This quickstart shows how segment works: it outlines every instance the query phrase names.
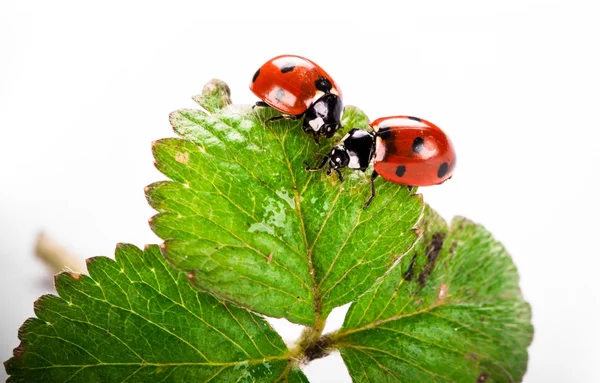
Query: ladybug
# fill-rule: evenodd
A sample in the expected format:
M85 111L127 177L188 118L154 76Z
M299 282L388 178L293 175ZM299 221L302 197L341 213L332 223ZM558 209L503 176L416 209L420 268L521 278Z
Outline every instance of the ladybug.
M297 120L304 117L302 128L304 132L311 133L317 143L321 135L330 139L340 127L343 108L341 91L332 78L317 64L306 58L294 55L282 55L271 59L261 66L255 73L249 86L251 91L263 101L256 102L256 106L269 106L283 113L282 115L271 118L267 122L283 119Z
M352 129L346 134L338 145L334 146L329 154L314 168L307 168L308 171L317 171L329 163L328 176L333 169L337 174L342 182L343 178L339 169L344 167L365 172L372 162L374 169L370 178L371 186L371 195L365 204L364 208L368 207L375 196L374 180L379 176L390 182L410 186L427 186L440 184L451 178L456 164L456 156L452 143L443 131L438 127L430 122L416 117L402 116L392 116L377 119L370 124L373 132L357 129Z

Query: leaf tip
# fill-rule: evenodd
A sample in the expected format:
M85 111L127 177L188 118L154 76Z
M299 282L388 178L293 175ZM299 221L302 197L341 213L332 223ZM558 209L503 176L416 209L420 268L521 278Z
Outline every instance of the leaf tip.
M163 257L167 258L166 255L166 242L162 242L164 243L159 244L159 249Z
M13 357L17 360L22 360L23 356L26 351L26 344L25 342L21 342L13 351ZM5 367L8 367L10 360L4 362Z
M43 309L47 306L47 302L51 301L59 297L55 295L51 294L44 294L35 300L33 306L34 312L41 321L44 316ZM22 339L21 336L29 332L27 329L30 324L32 324L28 322L35 320L34 318L30 318L23 324L19 330L19 339ZM60 273L54 276L55 283L64 273Z
M201 94L192 96L192 99L206 110L212 113L224 108L225 107L232 104L231 97L231 91L228 85L224 81L214 78L207 82L204 86Z
M77 281L81 279L81 273L76 272L72 271L67 273L73 280L77 280Z
M88 271L88 275L93 275L93 269L95 265L97 262L101 262L107 259L107 257L99 256L94 256L96 257L91 257L87 259L86 260L86 264ZM115 254L120 250L122 246L127 245L123 243L119 243L116 245L116 249ZM65 273L58 274L58 276L62 276L64 274L69 274L65 272Z

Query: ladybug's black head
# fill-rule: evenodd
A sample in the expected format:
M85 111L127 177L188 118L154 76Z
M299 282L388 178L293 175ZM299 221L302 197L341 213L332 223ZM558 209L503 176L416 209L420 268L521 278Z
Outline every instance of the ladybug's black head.
M305 113L303 124L303 130L308 133L312 133L316 137L323 136L327 138L331 138L341 126L341 117L343 109L343 104L341 99L335 94L326 94L320 98L309 107Z
M333 170L347 167L350 161L350 157L344 147L340 145L336 145L332 150L329 155L329 168Z

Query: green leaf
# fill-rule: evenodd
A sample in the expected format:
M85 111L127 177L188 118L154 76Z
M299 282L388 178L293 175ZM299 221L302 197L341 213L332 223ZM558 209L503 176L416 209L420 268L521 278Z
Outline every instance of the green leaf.
M144 252L131 245L119 245L116 252L116 262L102 256L88 260L89 276L65 272L56 277L56 286L59 296L45 295L35 303L36 318L29 318L18 332L22 343L15 351L15 356L5 363L10 377L8 382L86 382L109 381L145 382L178 381L224 381L273 382L286 379L299 382L308 380L290 362L289 352L281 339L262 318L228 303L224 303L192 287L184 276L167 265L157 246L150 246Z
M452 381L461 382L513 382L521 380L527 366L527 347L531 343L533 332L530 307L523 299L519 288L517 271L508 253L483 227L463 218L456 218L449 227L434 211L427 207L422 225L425 234L412 253L407 254L391 272L351 306L341 330L332 336L332 343L338 347L354 381L377 382L397 381L418 382Z
M212 115L191 108L171 113L170 120L175 130L183 139L166 139L156 142L153 148L157 168L172 180L151 185L147 189L148 202L160 213L151 219L151 227L165 242L162 246L163 253L174 266L189 273L191 281L198 287L257 312L274 317L284 317L293 322L318 327L333 308L354 300L390 269L400 256L410 249L417 237L413 230L422 212L422 199L406 188L380 180L376 182L378 195L368 209L361 208L370 193L368 174L347 170L344 183L324 172L306 172L304 162L316 163L329 151L335 139L317 145L310 136L302 132L299 121L264 123L265 119L278 114L269 108L252 109L232 106L217 111L211 97L221 97L216 91L197 98L207 110L216 111ZM357 108L347 107L342 121L352 127L368 125L368 118Z

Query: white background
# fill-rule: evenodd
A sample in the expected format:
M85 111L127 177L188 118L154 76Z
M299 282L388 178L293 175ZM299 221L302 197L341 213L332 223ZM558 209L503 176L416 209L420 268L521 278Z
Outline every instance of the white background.
M158 6L147 1L135 5L131 2L32 2L3 0L0 9L0 359L6 360L17 345L17 328L33 313L32 303L40 294L52 291L48 272L31 254L37 231L44 230L81 258L112 254L116 242L159 243L145 222L154 213L146 204L142 187L163 177L153 168L149 142L173 134L166 117L171 110L195 106L189 96L200 92L205 81L216 76L231 85L234 102L251 103L256 100L246 87L258 66L275 55L291 52L311 58L327 70L343 88L345 103L360 106L372 118L397 114L416 115L435 122L451 136L459 157L454 179L441 186L422 190L426 200L445 216L464 215L487 226L510 251L520 271L523 293L533 308L535 330L526 382L600 382L599 213L597 178L600 174L600 22L594 2L557 1L445 2L387 2L395 8L371 0L326 6L310 1L171 2ZM349 382L341 357L334 355L304 369L312 382ZM291 341L299 329L283 325L284 337Z

